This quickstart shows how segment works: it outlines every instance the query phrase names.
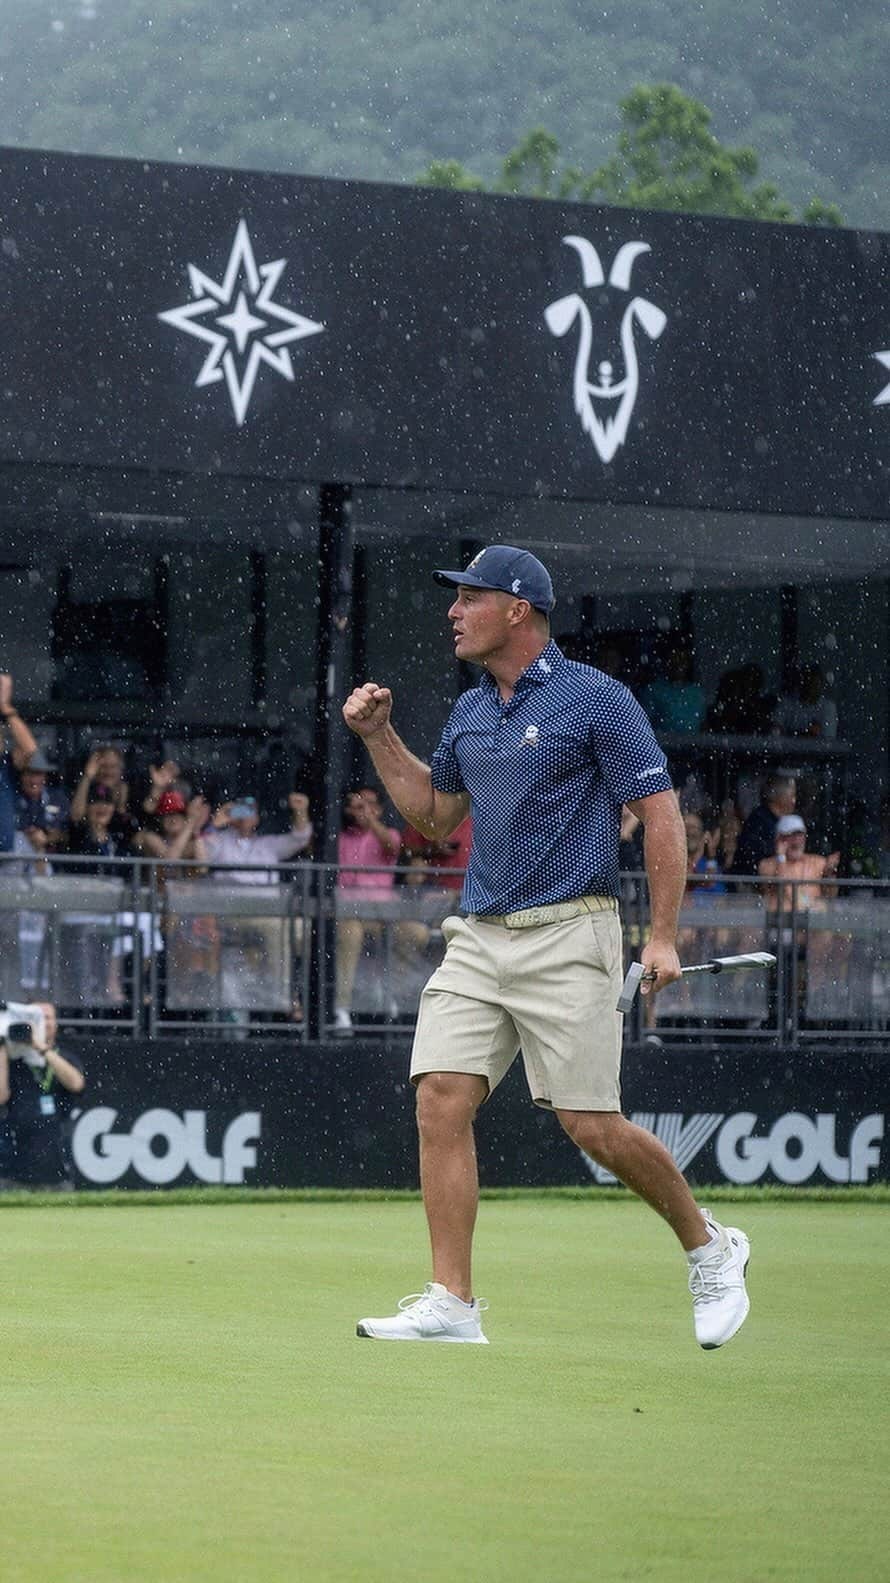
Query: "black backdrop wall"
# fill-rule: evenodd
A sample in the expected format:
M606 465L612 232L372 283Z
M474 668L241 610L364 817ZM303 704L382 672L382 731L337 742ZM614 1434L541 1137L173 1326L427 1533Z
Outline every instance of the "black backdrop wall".
M260 1041L232 1044L79 1040L89 1083L72 1130L78 1185L138 1187L220 1182L283 1186L416 1187L417 1179L412 1090L406 1079L407 1050L354 1041L340 1053L329 1046L287 1049ZM692 1182L764 1182L853 1184L890 1180L890 1054L842 1051L784 1057L764 1049L668 1051L628 1051L624 1090L626 1112L661 1136ZM556 1185L609 1181L564 1137L552 1116L530 1105L518 1064L482 1112L478 1124L480 1172L485 1185Z
M890 404L880 401L890 377L890 236L729 221L235 171L0 150L0 273L6 326L0 399L0 458L12 462L171 470L175 473L372 483L768 511L884 517L890 473Z

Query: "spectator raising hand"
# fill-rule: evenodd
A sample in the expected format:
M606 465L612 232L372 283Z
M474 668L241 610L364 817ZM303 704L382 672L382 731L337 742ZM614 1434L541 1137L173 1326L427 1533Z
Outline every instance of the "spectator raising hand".
M23 769L31 755L37 751L37 744L29 728L21 718L13 703L13 680L9 673L0 673L0 852L11 852L15 845L16 811L13 771Z
M149 765L151 787L142 803L143 811L148 814L155 814L158 810L158 803L164 793L171 790L180 778L181 774L180 768L176 761L168 760L160 765Z
M113 805L113 830L116 835L129 840L135 833L137 824L129 812L129 786L124 777L124 757L120 749L110 744L101 744L90 753L71 802L71 818L74 825L86 820L90 803L100 791Z

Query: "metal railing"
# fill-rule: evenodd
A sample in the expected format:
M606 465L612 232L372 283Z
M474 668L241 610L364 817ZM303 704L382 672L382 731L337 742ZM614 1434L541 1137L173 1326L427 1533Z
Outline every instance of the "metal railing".
M283 865L260 875L236 866L210 865L195 878L193 865L133 857L111 859L52 857L50 870L42 858L0 855L0 1000L43 999L55 1002L64 1028L114 1029L134 1037L190 1036L241 1039L256 1035L326 1039L348 1034L342 1013L348 1011L353 1033L410 1036L422 986L443 956L442 922L458 909L459 893L443 883L442 872L418 867L361 871L362 885L341 885L338 870L312 863ZM721 876L689 889L681 914L679 944L684 963L766 948L777 956L776 972L687 978L653 998L638 998L625 1031L630 1042L766 1040L788 1045L890 1035L890 881L834 880L815 896L812 882L739 881ZM625 873L622 877L622 914L627 962L637 957L647 937L649 918L645 876Z

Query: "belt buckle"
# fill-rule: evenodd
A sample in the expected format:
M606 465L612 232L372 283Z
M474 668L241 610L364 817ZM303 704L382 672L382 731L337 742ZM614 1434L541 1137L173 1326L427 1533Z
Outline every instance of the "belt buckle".
M510 915L505 920L508 928L519 929L544 925L557 921L555 914L556 909L552 906L544 906L522 909Z

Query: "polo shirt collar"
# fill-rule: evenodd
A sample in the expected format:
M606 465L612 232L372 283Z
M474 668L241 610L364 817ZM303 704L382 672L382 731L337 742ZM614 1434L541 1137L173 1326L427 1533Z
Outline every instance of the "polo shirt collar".
M514 696L533 686L542 685L549 681L553 673L566 663L565 658L555 641L551 639L537 658L521 674L514 687ZM491 691L497 691L497 684L491 673L485 670L479 684Z

